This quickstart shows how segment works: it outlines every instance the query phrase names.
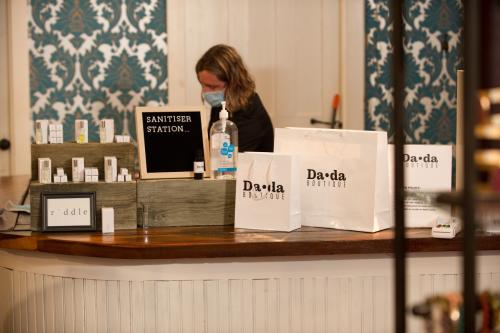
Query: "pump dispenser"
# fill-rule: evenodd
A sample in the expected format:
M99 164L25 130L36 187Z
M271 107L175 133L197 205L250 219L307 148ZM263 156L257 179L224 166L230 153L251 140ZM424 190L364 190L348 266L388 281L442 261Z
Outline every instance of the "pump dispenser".
M226 120L228 119L228 111L226 109L226 102L224 101L221 102L222 108L220 112L219 113L219 117L221 121L223 119Z
M228 112L226 109L226 102L222 101L222 109L219 114L219 120L212 124L210 131L211 163L212 178L219 179L235 179L236 171L238 148L238 130L236 125L232 121L228 120Z

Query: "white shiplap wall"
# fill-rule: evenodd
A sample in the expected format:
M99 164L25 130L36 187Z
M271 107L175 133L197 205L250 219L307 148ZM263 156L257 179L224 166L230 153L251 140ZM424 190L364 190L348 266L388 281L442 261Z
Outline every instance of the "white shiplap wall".
M176 280L166 281L124 281L69 278L16 271L0 268L0 277L2 298L0 303L1 315L1 332L183 332L285 332L289 333L298 332L389 332L393 329L390 319L392 287L389 278L384 276L271 278L265 279ZM445 292L455 291L460 288L458 274L422 274L411 277L410 282L419 293L412 293L411 303L421 302L427 296ZM500 288L500 273L478 274L481 290ZM422 320L413 318L410 332L419 332L422 327Z
M385 277L334 277L202 280L186 281L122 281L67 278L1 269L0 277L3 287L11 286L10 290L2 290L13 299L12 311L3 314L2 332L233 332L362 332L366 331L387 332L386 308L387 298L388 282Z
M194 69L197 60L210 47L219 43L226 43L232 45L239 51L256 81L257 90L273 120L275 127L292 126L309 126L309 119L313 117L329 120L331 116L331 100L334 93L340 93L340 0L168 0L167 5L169 85L169 103L173 105L196 105L200 103L200 88Z
M392 275L393 261L390 257L370 256L286 258L181 261L143 260L119 260L52 255L34 252L12 251L0 251L0 332L204 332L325 332L383 332L393 332L393 307L394 285ZM458 255L440 254L412 257L408 258L408 305L415 304L434 294L459 290L461 286L460 259ZM478 290L500 290L500 257L498 253L478 256ZM409 332L421 332L423 322L409 315Z

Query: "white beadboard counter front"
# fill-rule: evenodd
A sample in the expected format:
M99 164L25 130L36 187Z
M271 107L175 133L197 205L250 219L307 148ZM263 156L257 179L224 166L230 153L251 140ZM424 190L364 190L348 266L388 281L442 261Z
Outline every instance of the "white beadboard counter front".
M43 234L39 233L0 233L0 332L297 332L392 332L394 319L393 232L388 230L373 234L306 227L292 233L241 230L228 226L205 226L120 230L111 235L92 233ZM461 236L451 240L432 239L428 229L410 229L408 233L408 266L407 284L408 306L421 302L428 296L461 289ZM500 235L477 234L478 290L500 290ZM409 332L422 332L424 321L409 315ZM1 179L7 191L16 186Z

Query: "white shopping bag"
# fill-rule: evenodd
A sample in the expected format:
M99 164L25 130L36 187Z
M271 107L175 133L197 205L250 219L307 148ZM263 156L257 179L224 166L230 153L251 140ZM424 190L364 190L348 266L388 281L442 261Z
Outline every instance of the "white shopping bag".
M434 226L438 218L446 220L451 218L451 205L435 205L432 199L432 192L451 191L452 179L452 145L436 145L410 144L404 146L403 162L405 178L405 226L417 228L424 227L430 228ZM394 145L389 145L388 153L389 159L389 172L390 188L392 189L394 185Z
M298 154L300 163L301 203L302 211L302 225L370 232L374 232L391 227L393 223L389 194L387 147L387 132L298 128L275 129L275 142L274 151L278 153Z
M235 215L235 227L240 228L285 231L291 231L301 227L300 200L300 185L298 181L298 164L295 156L269 153L246 152L238 155L238 162L236 188Z

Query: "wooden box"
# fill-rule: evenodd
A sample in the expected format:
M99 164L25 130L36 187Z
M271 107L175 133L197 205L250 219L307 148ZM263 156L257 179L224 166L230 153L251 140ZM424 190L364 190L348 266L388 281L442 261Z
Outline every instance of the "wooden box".
M107 183L103 182L95 183L63 183L41 184L37 182L31 182L30 187L31 219L31 230L36 231L41 230L42 223L41 196L41 192L63 192L67 193L74 192L96 192L96 224L100 230L101 224L101 207L113 207L114 211L115 229L135 229L137 226L137 205L136 201L137 195L137 191L136 181L131 182L119 182Z
M137 180L138 225L145 223L148 227L163 226L229 225L234 223L235 197L236 180L217 180L207 179L203 180L183 179L162 179L160 180Z
M85 167L97 167L99 170L99 179L104 179L104 156L116 156L118 169L123 168L127 168L130 174L133 174L135 167L135 149L133 144L129 143L88 143L84 144L70 143L64 143L62 144L32 144L31 149L31 168L32 180L38 180L38 158L46 157L51 159L52 165L52 174L56 173L56 168L60 167L64 168L65 173L68 177L68 181L72 179L72 175L71 162L73 157L83 157L84 161Z

